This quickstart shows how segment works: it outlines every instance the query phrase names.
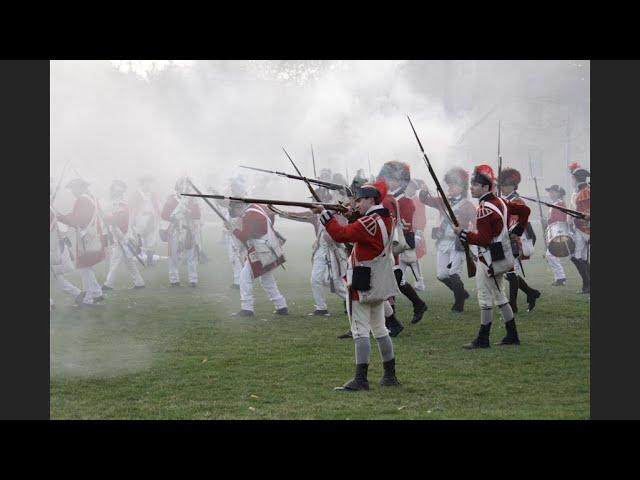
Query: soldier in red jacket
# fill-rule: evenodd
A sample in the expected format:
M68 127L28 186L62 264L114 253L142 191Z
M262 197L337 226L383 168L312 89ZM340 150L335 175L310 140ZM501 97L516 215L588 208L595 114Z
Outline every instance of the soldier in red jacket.
M124 264L134 284L135 289L144 288L145 284L135 262L134 253L127 241L127 235L129 227L129 207L124 197L127 187L123 181L118 180L114 180L110 188L111 212L103 217L113 237L113 241L109 271L102 287L105 290L113 290L116 273L120 264Z
M589 220L585 219L576 219L572 217L572 223L574 227L574 233L575 251L571 258L572 263L575 265L582 279L582 289L579 293L587 294L590 293L590 268L589 257L590 235L590 183L587 182L587 178L590 177L590 172L574 162L570 166L570 170L575 191L573 195L573 201L574 209L586 215L589 215Z
M91 305L104 300L102 289L95 276L94 266L105 259L105 247L103 239L104 228L100 215L98 202L88 190L88 183L81 179L77 178L70 181L67 186L76 198L72 211L65 215L57 213L58 221L74 228L76 232L76 266L81 277L84 294L83 305Z
M531 311L535 308L536 301L541 295L540 291L530 287L524 279L521 262L530 258L534 251L535 235L531 224L528 224L526 230L521 237L516 237L512 243L513 252L517 257L513 271L507 273L506 278L509 283L509 297L511 306L514 313L518 313L517 303L518 289L522 290L526 294L528 307L527 311ZM524 201L519 195L517 191L517 187L521 181L521 176L518 170L510 167L505 167L502 171L500 175L499 181L504 199L508 200L512 203L518 203L522 205L526 205ZM509 228L512 228L518 221L517 216L512 215L509 219Z
M396 235L404 238L397 238L401 246L404 242L404 252L412 253L415 258L415 237L413 229L413 220L415 209L413 201L404 194L410 179L410 169L408 164L396 161L391 161L384 164L378 176L378 180L383 179L387 184L389 191L382 201L382 205L389 210L397 229ZM411 301L413 308L412 324L418 323L422 318L428 307L425 301L418 296L415 290L406 280L400 258L401 253L396 253L395 258L395 265L394 270L400 291ZM388 315L389 327L394 330L403 328L394 316Z
M199 233L201 213L198 201L192 197L184 197L179 194L187 192L189 187L186 177L180 177L175 184L175 193L168 197L161 212L161 219L170 222L167 236L169 255L169 280L172 287L180 287L180 280L178 267L182 257L186 261L187 267L188 280L191 287L196 287L198 282L197 259L197 244L199 237Z
M488 348L494 301L500 308L507 334L498 345L520 345L513 312L504 291L504 274L513 267L513 257L511 253L510 236L521 236L527 226L530 209L525 205L510 202L495 196L492 192L494 185L494 173L489 165L480 165L475 168L471 181L470 190L473 198L477 198L480 202L477 208L476 231L469 231L461 226L453 228L460 240L476 246L478 255L476 281L478 299L481 309L481 325L477 338L462 347L467 349ZM517 215L518 221L509 232L508 228L509 215Z
M564 286L566 282L566 275L563 267L558 257L555 256L547 249L545 257L554 275L554 282L550 285L555 286ZM550 187L545 189L549 194L552 203L557 206L566 208L567 207L564 201L564 197L566 193L564 189L558 185L553 185ZM549 207L549 210L547 220L547 228L548 228L555 224L560 223L567 224L567 214L555 208Z
M346 281L349 294L348 313L355 344L355 356L356 370L355 377L336 390L369 390L369 385L367 377L370 357L370 333L376 338L385 373L380 382L382 386L391 386L399 384L395 374L395 359L392 340L385 325L384 304L386 299L398 293L397 281L393 272L394 262L391 249L394 221L388 209L381 204L386 195L387 187L383 180L370 184L363 185L356 194L355 207L362 216L353 223L342 225L337 221L334 214L320 206L312 210L316 213L321 213L320 219L331 238L337 242L352 242L354 246L349 257Z

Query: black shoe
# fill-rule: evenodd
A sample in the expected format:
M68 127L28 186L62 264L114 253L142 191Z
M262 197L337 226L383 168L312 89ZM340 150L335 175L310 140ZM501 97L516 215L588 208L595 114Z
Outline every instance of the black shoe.
M467 349L488 348L490 347L489 338L491 324L486 325L481 325L478 335L472 342L466 344L461 348Z
M380 381L380 386L395 386L400 385L395 373L395 358L394 358L386 362L383 362L384 374Z
M537 299L541 296L541 292L537 291L538 290L533 290L530 295L527 296L527 301L528 307L527 311L530 312L534 309L536 302Z
M144 289L145 287L145 285L142 285L138 286L134 285L133 289Z
M317 310L317 309L313 312L308 314L308 316L323 316L327 317L331 315L330 314L327 309L323 310Z
M355 377L351 380L347 382L341 387L337 387L333 390L342 391L349 390L347 391L369 390L369 384L367 378L368 364L357 364Z
M195 282L191 282L190 281L189 286L193 288L197 287L197 283Z
M237 312L231 314L231 316L236 317L250 317L254 316L254 312L249 310L241 310Z
M584 288L580 291L576 292L578 293L583 294L590 294L590 286L585 288Z
M404 326L399 322L395 325L389 328L389 334L390 336L395 338L396 337L404 330Z
M234 289L240 289L240 288L239 284L235 284L235 283L231 285L231 288Z
M399 335L404 328L404 326L397 319L394 313L388 317L385 318L385 325L388 330L391 337L395 337Z
M507 331L507 334L501 341L498 345L520 345L520 341L518 335L515 323L515 318L505 323L505 327Z
M353 338L353 335L351 331L350 330L345 333L341 335L340 335L336 338L340 339Z
M286 316L287 315L289 315L288 307L283 307L285 308L278 309L273 312L274 314Z
M559 280L555 280L551 285L552 286L558 287L559 286L565 286L566 284L566 279L557 279Z
M86 296L86 292L85 291L81 291L75 298L75 303L78 305L82 305L83 303L84 297Z
M109 291L113 290L113 287L110 287L105 284L102 285L102 290L105 291Z
M170 287L178 287L182 286L180 284L180 282L177 282L169 284L172 286Z
M93 300L93 303L98 303L104 301L104 297L105 296L101 295L97 297L96 296Z
M418 307L414 309L414 313L411 322L411 324L415 324L421 321L424 314L427 311L428 307L426 303L422 301L422 304L418 306Z

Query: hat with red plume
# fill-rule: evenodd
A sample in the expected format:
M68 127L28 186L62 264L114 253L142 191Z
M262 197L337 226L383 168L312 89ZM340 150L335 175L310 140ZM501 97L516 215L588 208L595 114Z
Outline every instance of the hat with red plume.
M491 166L484 164L482 164L475 167L473 173L471 180L470 179L471 183L477 183L489 186L489 190L493 189L495 178L493 170Z
M580 166L577 162L574 162L569 165L569 170L574 178L579 182L585 182L587 177L590 177L590 172L584 168Z

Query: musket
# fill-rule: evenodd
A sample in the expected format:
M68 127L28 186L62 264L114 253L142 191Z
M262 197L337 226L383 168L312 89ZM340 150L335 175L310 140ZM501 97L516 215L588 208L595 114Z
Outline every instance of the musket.
M231 225L221 212L208 200L207 200L206 196L203 196L201 191L197 188L189 178L187 178L187 182L195 192L196 191L207 204L221 219L227 230L231 230Z
M329 182L313 179L306 177L295 175L290 174L283 172L277 171L273 171L259 168L240 165L240 168L244 168L262 172L274 174L292 179L306 181L313 184L332 190L343 190L348 194L346 195L352 196L352 191L345 185L341 185Z
M440 195L443 203L448 213L449 220L457 227L459 224L457 219L436 175L426 154L409 116L407 115L410 124L423 156L426 165ZM469 278L476 276L476 267L470 251L469 245L465 242L461 242L465 251L466 263Z
M247 198L218 195L192 194L182 193L181 196L187 196L205 198L211 198L221 200L226 200L246 203L250 204L252 203L266 205L297 206L307 208L313 208L319 205L328 210L332 210L340 212L346 212L349 210L345 205L338 203L339 204L334 204L318 202L302 202L268 199Z
M316 167L315 163L315 159L313 149L312 143L311 145L311 149L312 159L313 167L314 177L317 178Z
M499 197L503 196L502 195L502 191L500 182L502 167L502 158L500 152L500 121L499 121L498 142L498 179L497 192Z
M320 198L307 179L304 176L304 180L307 186L313 197L316 201L321 202ZM297 167L292 159L284 148L285 147L281 147L286 155L290 161L296 171L300 177L303 177L300 171Z
M539 207L539 212L542 230L543 235L543 239L545 246L545 253L548 246L547 240L546 236L547 222L543 214L542 208L542 204L538 203ZM534 181L536 192L537 199L540 203L540 196L537 182L537 178L533 174L533 169L532 164L530 156L529 159L530 173Z
M368 160L368 165L369 173L369 177L371 177L372 176L370 160L369 153L367 154ZM349 180L347 177L347 181Z
M575 218L582 219L584 220L586 217L586 215L578 211L577 211L556 205L552 204L539 200L521 195L519 196L522 198L539 203L546 206L557 209Z

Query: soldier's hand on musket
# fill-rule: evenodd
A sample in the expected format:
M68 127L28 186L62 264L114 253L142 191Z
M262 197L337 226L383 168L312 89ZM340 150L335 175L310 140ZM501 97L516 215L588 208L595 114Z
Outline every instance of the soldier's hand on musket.
M461 226L453 226L452 228L456 235L459 235L462 230L465 229Z
M314 204L313 203L313 207L310 207L310 209L313 213L317 214L321 214L325 209L322 205Z

